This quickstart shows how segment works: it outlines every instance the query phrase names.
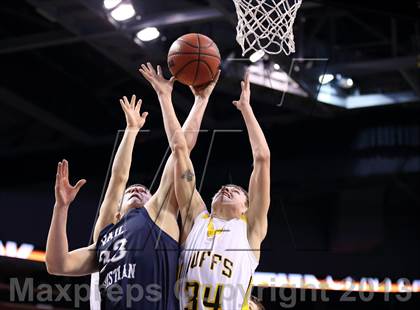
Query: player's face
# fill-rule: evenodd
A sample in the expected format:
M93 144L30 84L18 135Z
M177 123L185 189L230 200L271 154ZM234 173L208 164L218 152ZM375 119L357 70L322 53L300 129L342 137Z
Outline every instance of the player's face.
M212 209L217 213L221 212L226 215L232 218L239 218L242 214L246 212L247 208L246 204L247 198L245 194L241 189L234 186L222 186L222 188L217 192L213 198L212 203Z
M123 197L121 208L121 216L128 212L130 209L143 207L151 197L151 193L144 187L139 185L135 185L128 188L126 190Z

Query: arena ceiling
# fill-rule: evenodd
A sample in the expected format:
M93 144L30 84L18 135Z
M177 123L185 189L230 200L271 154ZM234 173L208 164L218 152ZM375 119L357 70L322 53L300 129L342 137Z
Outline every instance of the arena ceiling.
M228 59L242 56L235 38L236 18L231 0L131 1L138 16L123 23L111 20L101 1L28 0L24 1L2 1L0 15L0 61L2 69L2 81L0 86L2 146L0 156L12 156L21 152L55 148L71 144L108 145L113 142L115 128L120 126L122 120L116 98L124 94L136 93L146 98L154 98L153 92L137 71L139 64L147 61L164 64L170 44L180 35L190 32L201 32L215 39L222 54L222 78L214 96L227 103L211 106L205 117L204 126L214 128L233 128L240 125L240 119L231 111L229 103L240 94L238 82L249 61L233 62ZM261 71L270 78L275 62L290 75L309 96L305 97L287 95L283 109L279 110L283 92L265 87L255 87L256 98L260 102L261 118L266 125L277 123L288 124L313 115L329 118L340 114L354 102L368 104L373 101L385 104L414 104L420 102L419 62L419 22L417 18L420 10L416 1L400 3L398 5L367 3L341 0L337 1L304 1L295 23L297 53L292 57L304 59L299 61L285 56L271 56L260 62ZM349 89L337 89L339 94L332 99L328 92L328 85L320 89L318 78L325 71L353 79L355 85ZM186 116L192 98L187 88L176 87L174 101L181 118ZM148 26L155 26L162 32L159 38L150 42L134 42L136 31ZM155 101L146 107L156 114L160 113ZM160 121L150 120L150 128L161 128ZM89 118L101 119L102 127ZM310 59L324 59L328 61L315 61Z

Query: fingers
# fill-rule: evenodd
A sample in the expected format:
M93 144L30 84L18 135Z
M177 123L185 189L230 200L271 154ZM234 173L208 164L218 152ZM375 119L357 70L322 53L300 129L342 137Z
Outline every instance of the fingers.
M127 107L127 106L124 99L119 99L119 100L121 107L122 108L124 113L126 113L128 108Z
M62 177L63 175L63 163L61 160L59 163L59 176Z
M237 109L241 111L241 109L240 102L238 101L232 101L232 103Z
M245 74L244 80L245 84L245 88L246 87L248 88L250 84L249 80L249 76L250 76L249 70L247 70Z
M120 104L124 112L126 111L126 107L124 102L123 99L119 99Z
M68 178L68 161L64 159L62 161L58 163L57 167L56 180L57 181L62 178Z
M57 173L56 174L57 176L61 176L61 167L62 163L60 162L58 162L57 169Z
M59 161L57 165L56 180L56 190L61 186L66 184L65 179L69 180L68 179L69 173L69 169L68 167L69 165L67 160L63 159L60 163ZM77 190L77 191L86 183L86 179L80 179L73 188Z
M68 162L67 160L63 159L63 163L62 167L63 171L62 176L66 178L68 178L69 175Z
M141 116L145 121L149 113L147 112L143 112L141 115Z
M158 64L157 69L157 73L156 71L150 62L147 62L147 64L141 64L141 68L139 68L139 70L144 76L145 74L150 76L153 75L161 75L162 73L161 67Z
M83 185L86 184L87 181L84 179L82 179L78 181L74 187L76 189L77 193Z
M241 81L241 87L242 91L243 91L249 88L249 70L247 70L244 75L244 79L245 80Z
M244 80L247 84L249 81L249 70L246 70L244 77Z
M132 109L136 108L135 107L136 99L136 95L133 94L130 101L129 107Z
M129 102L127 96L123 96L123 99L119 99L120 104L124 111L126 111L129 109L133 109L139 111L141 106L141 99L138 100L136 104L136 95L132 95L132 96Z
M147 67L152 74L155 75L157 74L155 70L149 61L148 63L147 61Z
M142 99L139 99L136 105L135 106L134 110L137 112L139 112L141 108L142 103Z
M139 72L143 75L144 78L150 82L150 81L152 77L150 73L148 68L143 64L142 63L140 70L139 68Z
M220 76L221 70L219 69L215 77L212 82L214 84L216 84L217 83Z
M172 86L176 80L177 79L173 76L172 76L169 81Z
M59 161L57 165L56 180L56 186L59 182L60 177L61 179L61 169L62 163L60 162Z
M124 103L127 109L129 106L129 102L127 97L125 96L123 96Z
M147 81L152 84L152 86L158 81L158 77L162 77L162 72L160 66L158 66L158 73L159 71L158 75L155 70L150 63L149 61L147 64L148 65L142 64L141 65L141 69L140 67L139 71Z
M140 68L138 70L145 78L146 73L143 66L145 65L142 64Z
M150 74L150 70L149 69L145 64L141 64L141 69L139 70L141 70L146 74Z

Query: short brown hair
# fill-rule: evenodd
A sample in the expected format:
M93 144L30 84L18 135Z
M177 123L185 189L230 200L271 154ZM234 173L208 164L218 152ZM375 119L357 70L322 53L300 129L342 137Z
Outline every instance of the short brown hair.
M145 185L141 184L133 184L129 185L124 191L124 195L125 193L128 189L129 189L133 187L141 187L148 191L150 194L150 190ZM119 204L118 211L121 211L122 207L122 200L123 200L121 197Z
M145 185L141 184L133 184L129 185L128 188L127 186L125 190L126 192L129 188L136 187L142 187L146 190L150 192L150 190Z

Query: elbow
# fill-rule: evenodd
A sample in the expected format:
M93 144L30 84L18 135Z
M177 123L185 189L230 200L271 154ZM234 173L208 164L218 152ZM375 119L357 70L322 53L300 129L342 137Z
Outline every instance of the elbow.
M267 229L261 229L258 233L258 237L261 242L264 240L267 234Z
M197 140L192 140L194 141L187 141L187 146L189 154L194 147L195 147L196 141Z
M198 134L200 130L195 128L200 128L200 122L196 121L190 120L190 124L185 128L183 128L183 131L184 135L187 145L189 151L191 151L194 147L196 143Z
M188 152L188 148L187 144L184 139L184 141L178 141L173 144L172 149L173 152L176 157L179 157L180 155L187 154Z
M46 256L45 263L46 268L48 273L52 275L65 275L64 269L62 265L58 263L53 261L52 259L48 257L48 253Z
M270 158L271 156L270 151L268 148L266 149L259 150L254 153L254 160L260 162L266 162L266 163L270 162Z
M111 177L113 182L120 184L125 184L127 183L129 178L129 174L128 173L124 174L117 170L120 170L118 169L114 170L116 171L112 171Z
M52 275L60 275L62 274L62 270L60 270L56 264L53 264L47 260L46 260L45 264L46 266L47 272Z

